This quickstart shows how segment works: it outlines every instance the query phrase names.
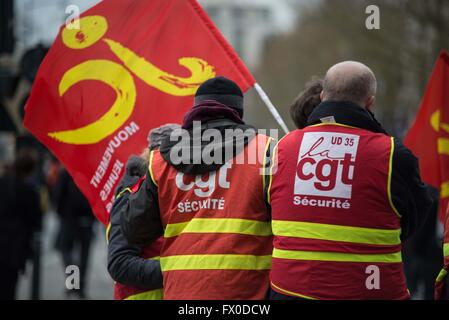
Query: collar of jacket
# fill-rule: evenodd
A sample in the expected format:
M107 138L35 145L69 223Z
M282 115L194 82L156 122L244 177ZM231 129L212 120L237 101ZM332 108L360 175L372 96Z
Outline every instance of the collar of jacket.
M208 129L215 129L221 132L221 139L218 141L203 140L202 135L199 142L193 134L193 128L185 129L189 134L187 139L179 139L173 142L170 137L166 137L161 141L160 152L162 158L178 171L189 174L196 175L218 170L221 166L242 150L256 135L256 129L249 125L237 123L232 120L225 118L220 118L201 123L201 132ZM195 144L194 139L201 147L201 154L206 147L212 148L208 151L221 149L222 161L208 164L203 163L203 158L200 159L200 163L196 163L193 159L193 152L188 152L182 156L182 163L173 163L171 156L172 149L177 145L180 149L192 151ZM227 129L232 130L241 129L241 135L238 130L235 135L227 135L226 132ZM245 130L252 130L255 135L248 135ZM234 150L234 152L226 152L226 150Z
M371 112L361 107L354 103L345 101L341 102L333 101L325 101L318 105L311 114L308 119L308 126L322 123L321 119L328 117L334 117L336 123L342 124L355 127L377 133L382 133L387 134L387 133Z
M230 107L217 102L213 100L206 100L196 105L185 115L182 127L184 129L192 129L194 121L199 121L203 123L212 121L217 120L226 119L239 124L245 124L236 110Z

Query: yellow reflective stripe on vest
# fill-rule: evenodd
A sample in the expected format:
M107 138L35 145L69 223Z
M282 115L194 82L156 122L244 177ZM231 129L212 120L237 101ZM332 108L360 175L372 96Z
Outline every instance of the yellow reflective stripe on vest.
M161 268L163 272L178 270L267 270L271 268L271 255L260 256L248 255L224 254L208 254L206 255L178 255L165 257L161 257Z
M109 236L111 227L111 223L109 222L107 226L105 236L106 234L106 243L109 244Z
M281 288L277 286L272 282L271 281L271 286L282 293L289 295L296 296L304 299L313 300L318 300L318 299L308 296L297 293L284 289Z
M117 195L115 198L115 200L119 199L125 192L133 193L132 192L131 188L126 188L124 189L118 194Z
M445 243L443 246L443 253L444 257L448 257L449 255L449 243Z
M272 235L271 227L271 223L253 220L241 219L227 219L223 218L219 219L213 218L195 218L187 222L172 224L167 225L163 236L167 238L177 236L183 233L230 233L250 235L261 236L268 236Z
M262 179L263 181L263 192L265 191L266 187L266 180L267 172L266 172L268 168L266 167L267 163L267 153L270 147L270 145L273 139L270 137L268 137L266 145L264 150L263 165L262 163L263 169Z
M281 236L312 239L336 241L365 244L384 245L398 245L401 243L400 236L401 230L399 229L394 230L378 229L345 226L325 224L304 222L272 220L272 224L273 234L276 236Z
M438 275L437 279L436 280L437 283L442 282L444 280L445 280L446 277L448 272L444 269L442 269Z
M133 295L126 298L125 300L162 300L163 298L163 289L154 289L156 290L152 290L145 292Z
M346 128L355 129L360 129L360 128L352 126L339 123L335 123L332 122L328 123L320 123L313 125L307 127L313 127L330 126L337 126Z
M391 185L392 178L393 158L395 148L394 137L390 137L391 145L389 161L388 182L387 183L387 192L390 205L390 206L396 215L400 218L401 218L401 216L398 211L393 202L392 198Z
M284 138L288 136L289 135L286 135L278 141L273 149L272 159L271 162L269 172L269 179L267 191L267 201L271 206L271 191L273 179L273 170L275 167L277 171L278 162L277 155L278 147L281 142Z
M156 257L147 258L147 260L160 260L160 256L154 256Z
M154 154L154 150L152 150L151 152L150 150L149 161L149 174L151 179L155 186L158 186L157 181L155 180L152 167L153 163Z
M345 262L375 263L398 263L402 261L401 252L386 254L352 254L348 253L328 252L302 251L284 250L275 248L273 251L273 258L296 260L322 261Z

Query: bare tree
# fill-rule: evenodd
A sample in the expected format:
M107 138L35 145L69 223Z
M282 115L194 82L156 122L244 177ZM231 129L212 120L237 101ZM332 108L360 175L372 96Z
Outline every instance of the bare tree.
M263 62L257 74L257 78L270 94L284 117L288 118L288 106L304 85L313 76L322 76L331 65L341 60L355 60L363 62L370 66L378 76L379 86L377 105L377 114L387 129L394 134L403 135L409 123L413 120L433 65L439 51L444 48L449 49L449 0L430 0L426 1L414 0L379 0L375 1L361 0L324 0L319 6L303 10L296 28L290 35L273 38L267 45ZM381 13L381 30L367 30L365 24L366 17L365 8L370 4L378 5ZM250 116L255 118L256 123L267 123L269 115L262 117L254 108L249 108ZM288 122L293 129L293 124Z

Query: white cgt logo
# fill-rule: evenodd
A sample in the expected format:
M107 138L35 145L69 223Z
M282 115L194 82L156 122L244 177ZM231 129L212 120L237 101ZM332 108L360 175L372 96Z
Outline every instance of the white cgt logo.
M180 190L184 191L188 191L195 187L194 192L198 197L208 197L212 195L215 190L217 182L216 175L217 172L212 172L208 174L207 180L203 180L207 175L197 175L194 180L187 183L185 181L185 176L183 172L178 172L176 176L176 185ZM218 186L225 189L230 189L230 183L227 179L227 174L228 170L232 168L232 163L227 163L218 170Z
M299 152L297 168L295 179L294 194L301 195L319 196L350 199L352 192L352 184L359 140L359 135L323 132L309 132L304 134Z

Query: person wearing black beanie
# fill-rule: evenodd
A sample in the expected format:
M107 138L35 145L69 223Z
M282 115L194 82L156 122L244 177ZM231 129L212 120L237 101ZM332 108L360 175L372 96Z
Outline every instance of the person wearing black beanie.
M244 100L242 91L236 83L222 76L220 76L208 80L201 85L197 91L195 95L195 106L207 100L213 100L218 102L224 105L232 108L236 110L239 114L241 119L243 116L243 104Z
M229 79L221 76L207 80L199 87L195 95L193 108L185 115L182 128L173 132L171 136L163 140L159 149L151 152L145 183L129 200L121 215L121 229L130 244L144 247L164 235L164 243L161 253L161 264L164 280L164 298L180 300L202 300L206 299L229 300L245 300L264 299L268 293L272 246L269 210L264 199L264 183L262 168L266 168L264 155L274 144L268 136L257 134L254 127L245 124L242 118L244 113L244 99L242 91L236 83ZM179 225L191 226L185 228Z
M192 174L202 174L213 171L218 169L246 146L255 136L255 128L246 124L242 118L244 113L244 99L242 91L235 82L222 76L209 79L199 86L194 98L194 104L191 110L186 113L182 126L182 128L187 130L192 139L189 141L184 141L174 140L167 136L161 143L160 150L162 157L180 172ZM215 141L213 147L215 149L223 155L223 161L205 164L202 161L199 163L193 160L193 152L182 156L192 157L192 159L184 159L179 163L174 163L171 158L172 151L173 147L180 147L180 144L186 144L185 148L189 148L193 146L193 126L194 122L200 122L202 131L209 129L214 129L220 131L223 140L219 142ZM247 134L238 134L229 138L226 137L225 131L239 129ZM209 141L201 141L201 149L212 146ZM225 151L225 149L233 146L236 151L233 154ZM254 134L248 136L248 130L252 130Z

